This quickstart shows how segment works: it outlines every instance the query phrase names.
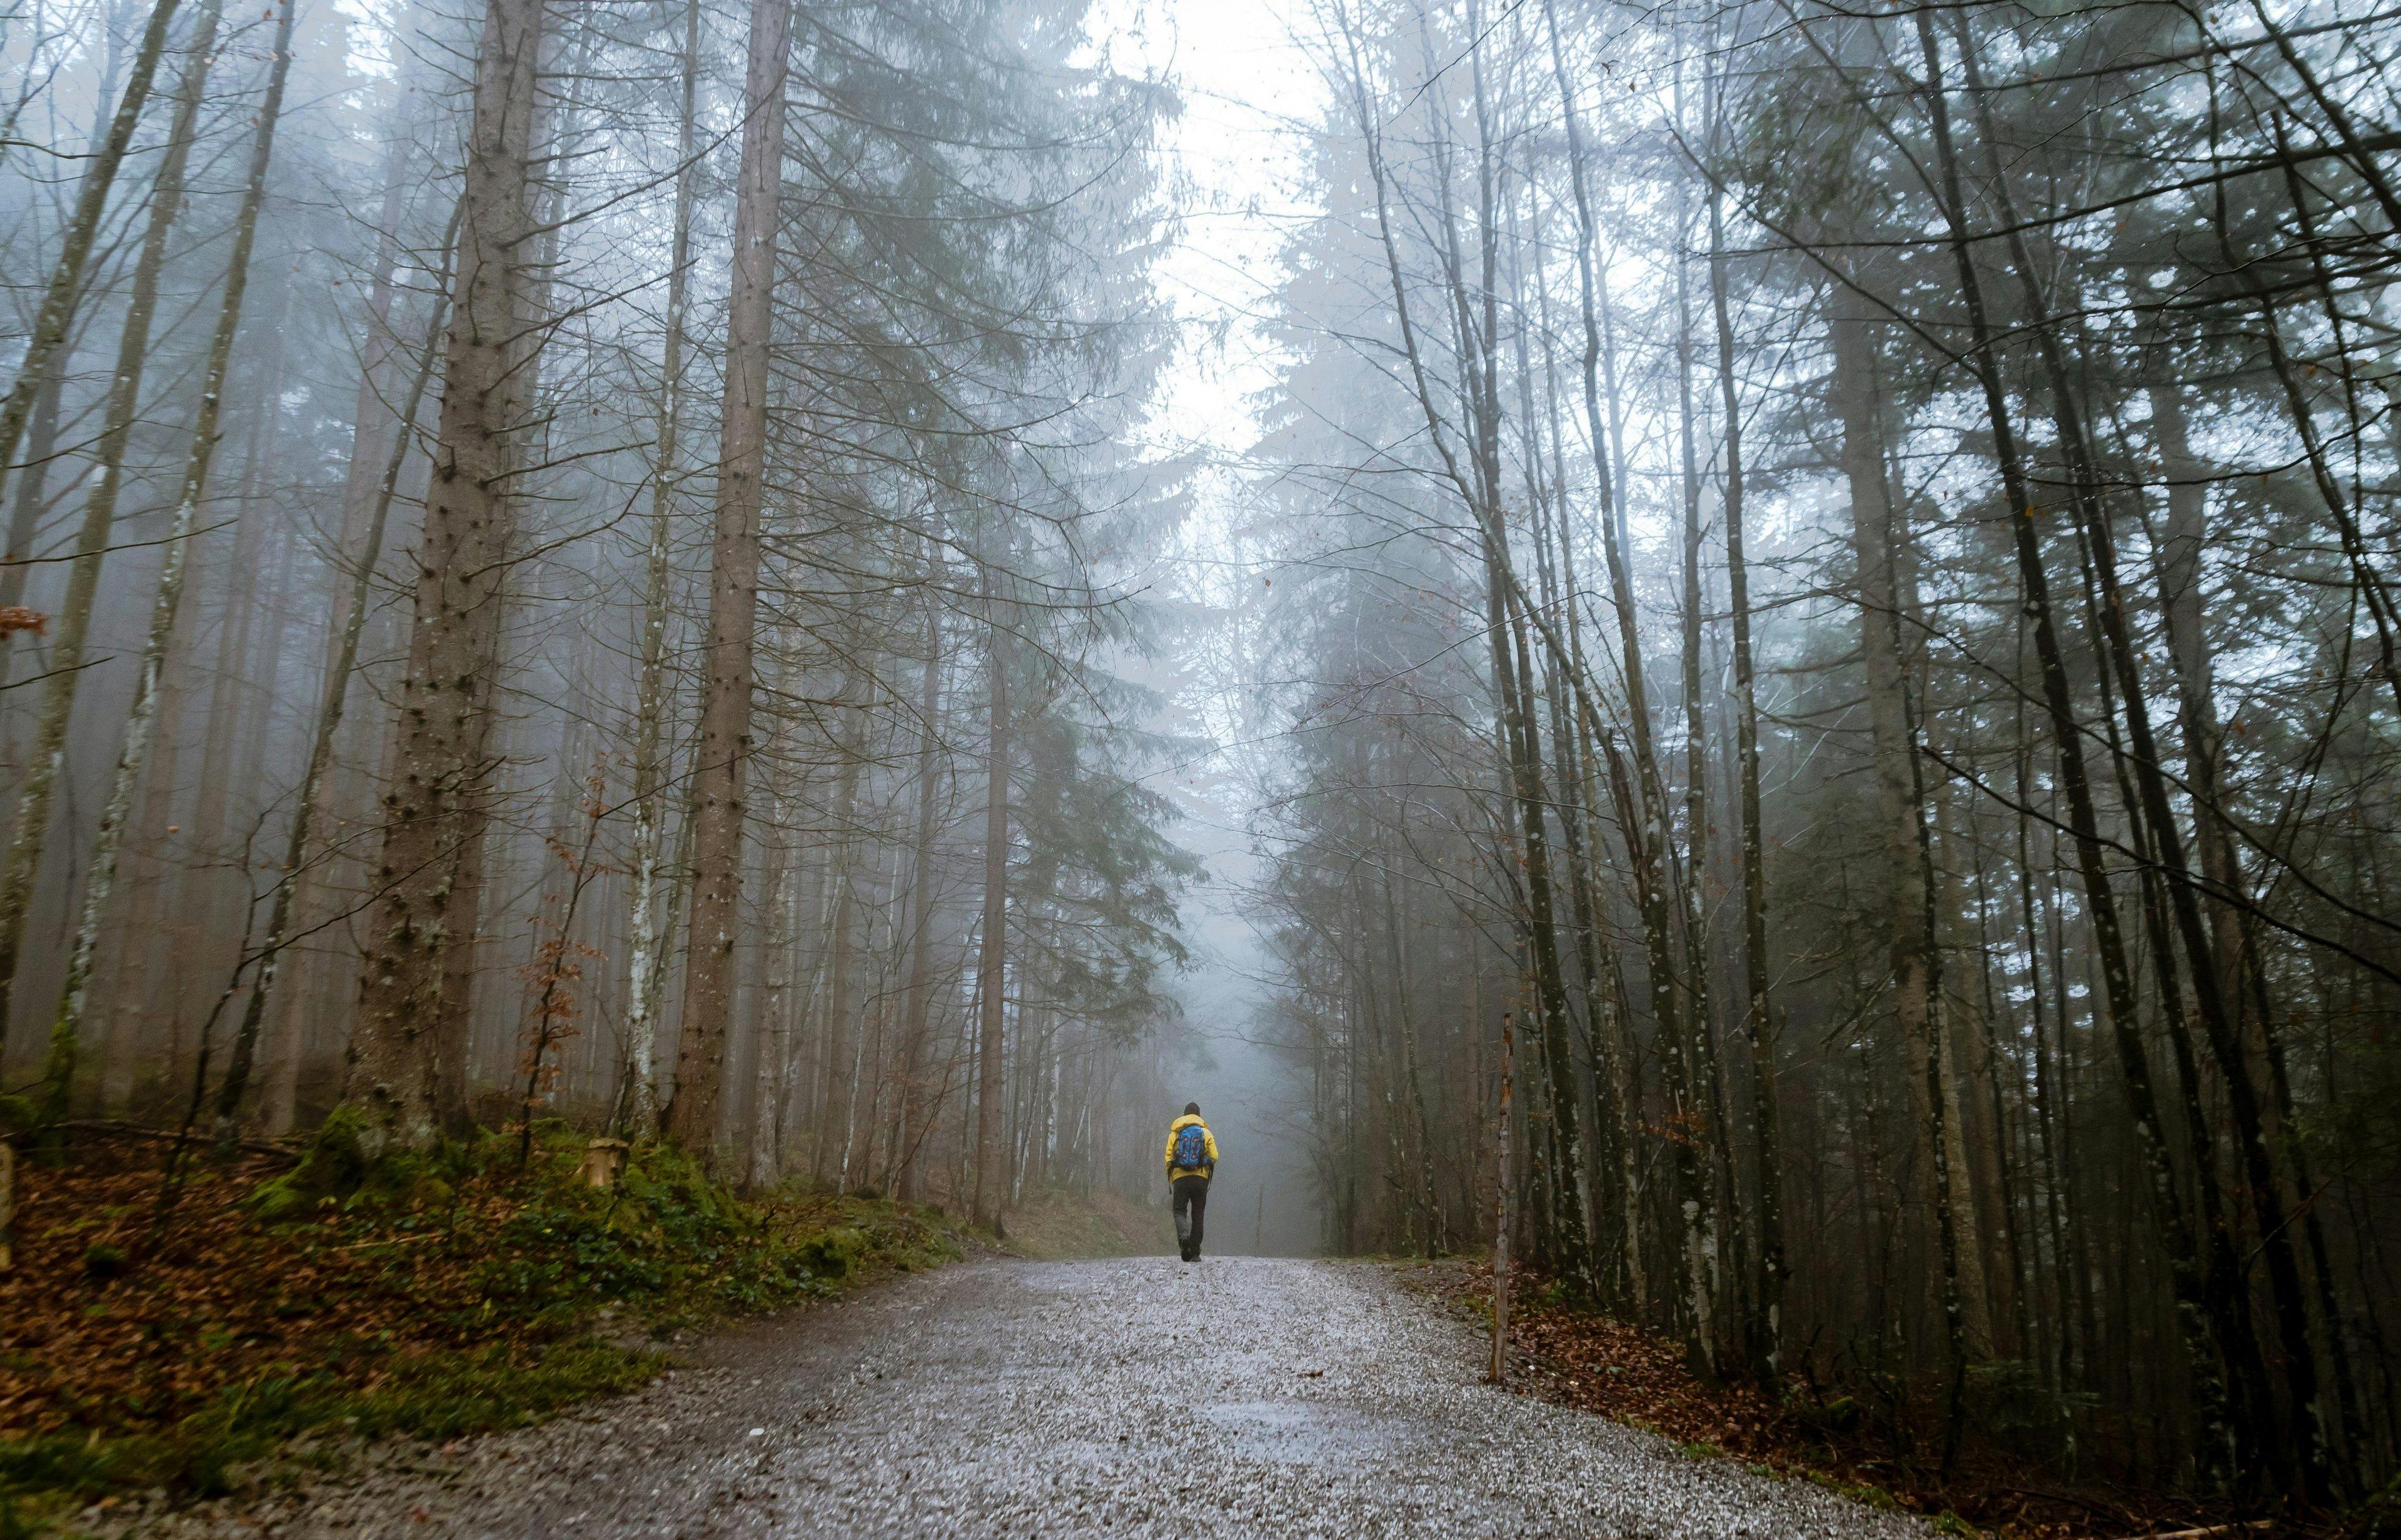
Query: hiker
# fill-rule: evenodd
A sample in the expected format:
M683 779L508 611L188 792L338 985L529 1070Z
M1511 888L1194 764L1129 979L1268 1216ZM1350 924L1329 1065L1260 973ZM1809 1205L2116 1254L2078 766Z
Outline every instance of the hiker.
M1204 1214L1210 1183L1219 1155L1213 1134L1200 1116L1197 1103L1187 1103L1182 1115L1172 1123L1165 1145L1165 1163L1173 1196L1173 1205L1182 1260L1188 1263L1198 1261L1202 1242Z

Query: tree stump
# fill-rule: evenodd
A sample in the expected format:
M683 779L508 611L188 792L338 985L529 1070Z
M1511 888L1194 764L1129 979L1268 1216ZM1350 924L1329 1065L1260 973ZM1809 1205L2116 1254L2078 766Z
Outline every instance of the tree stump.
M628 1159L629 1144L622 1139L604 1136L588 1141L582 1173L590 1187L603 1189L614 1187Z

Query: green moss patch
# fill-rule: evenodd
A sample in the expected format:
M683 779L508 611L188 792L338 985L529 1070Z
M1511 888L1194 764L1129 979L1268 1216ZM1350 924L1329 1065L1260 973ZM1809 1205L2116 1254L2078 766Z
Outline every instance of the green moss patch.
M339 1118L286 1170L268 1161L191 1167L168 1225L156 1222L160 1175L154 1163L21 1168L19 1268L0 1277L0 1534L28 1513L138 1488L204 1496L227 1490L237 1468L292 1444L395 1435L440 1439L536 1421L575 1402L632 1388L661 1370L657 1341L730 1316L830 1298L874 1277L937 1265L961 1255L958 1230L937 1212L887 1202L805 1193L734 1194L671 1147L638 1148L617 1187L595 1190L580 1179L583 1140L561 1125L543 1129L521 1172L514 1138L488 1137L404 1159L370 1159Z

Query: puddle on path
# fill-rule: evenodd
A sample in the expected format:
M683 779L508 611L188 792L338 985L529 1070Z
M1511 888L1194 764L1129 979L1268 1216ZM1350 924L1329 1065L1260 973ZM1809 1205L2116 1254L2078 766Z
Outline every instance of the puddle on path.
M1201 1414L1234 1436L1234 1452L1253 1458L1288 1464L1316 1465L1387 1452L1401 1447L1414 1430L1402 1419L1359 1411L1343 1406L1302 1401L1259 1401L1209 1406Z

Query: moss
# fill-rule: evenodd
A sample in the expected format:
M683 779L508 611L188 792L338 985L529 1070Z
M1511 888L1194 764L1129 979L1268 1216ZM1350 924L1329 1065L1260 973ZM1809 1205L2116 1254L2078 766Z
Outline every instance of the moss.
M1900 1510L1903 1506L1893 1493L1879 1486L1868 1483L1847 1483L1821 1473L1811 1472L1808 1478L1832 1492L1872 1506L1889 1511Z
M269 1454L300 1432L324 1428L347 1437L410 1436L436 1440L536 1422L574 1402L627 1390L653 1377L666 1361L658 1354L583 1340L521 1353L505 1347L390 1355L364 1389L329 1368L269 1376L226 1390L214 1404L158 1433L104 1437L91 1432L69 1431L0 1443L0 1492L61 1492L92 1498L118 1489L161 1487L201 1498L234 1491L237 1466Z
M260 1311L279 1324L275 1363L239 1358L238 1335L211 1321L185 1320L155 1339L199 1393L169 1405L94 1387L67 1387L48 1427L0 1443L0 1500L29 1508L153 1486L197 1497L229 1491L243 1466L279 1454L297 1436L444 1437L536 1422L576 1401L624 1391L656 1374L665 1359L624 1342L821 1298L890 1272L922 1270L962 1256L956 1226L934 1212L887 1201L775 1193L746 1200L713 1180L681 1150L654 1144L636 1149L615 1189L593 1189L579 1176L583 1139L563 1124L540 1129L526 1170L518 1172L516 1140L487 1136L414 1156L371 1158L357 1117L337 1112L291 1171L254 1187L213 1242L228 1250L194 1256L189 1265L208 1268L233 1255L342 1259L344 1287L391 1302L376 1316L313 1327L323 1299L263 1283ZM84 1272L97 1281L109 1264L98 1244L80 1254Z

